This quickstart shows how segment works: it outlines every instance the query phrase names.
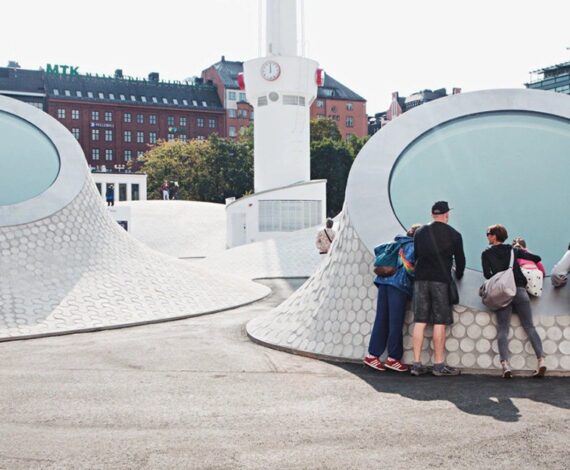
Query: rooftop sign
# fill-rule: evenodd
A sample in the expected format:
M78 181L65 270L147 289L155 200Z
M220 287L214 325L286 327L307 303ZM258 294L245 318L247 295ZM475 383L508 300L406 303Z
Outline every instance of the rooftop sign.
M46 73L51 74L67 76L79 76L78 70L79 66L74 66L55 64L54 65L47 63Z

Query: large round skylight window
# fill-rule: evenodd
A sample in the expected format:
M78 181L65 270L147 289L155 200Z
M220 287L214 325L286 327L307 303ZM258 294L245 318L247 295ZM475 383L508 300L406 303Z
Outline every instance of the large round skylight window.
M89 173L84 155L78 142L64 126L46 113L24 102L0 96L0 227L24 224L48 217L67 206L79 193L84 186Z
M60 166L59 156L54 146L44 133L28 122L11 114L0 112L0 205L9 205L28 200L42 193L52 185L58 174Z

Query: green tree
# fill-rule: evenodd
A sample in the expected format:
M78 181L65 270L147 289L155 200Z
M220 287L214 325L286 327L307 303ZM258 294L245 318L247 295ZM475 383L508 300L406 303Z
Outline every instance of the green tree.
M346 144L350 151L354 160L362 148L369 140L370 136L358 137L353 135L346 139Z
M161 141L144 154L141 168L147 175L148 195L148 199L161 199L160 186L164 180L171 181L178 181L180 188L178 194L178 199L193 199L192 184L196 164L201 154L205 152L208 146L206 141L193 140L189 142L173 141L169 142Z
M353 161L353 157L345 141L337 141L326 138L320 141L316 141L311 144L311 179L327 179L327 216L334 216L340 212L344 203L346 184L351 166Z
M327 138L336 141L340 141L342 138L341 134L337 126L336 121L330 118L318 118L310 120L310 136L311 142L321 141Z
M234 197L238 198L253 190L253 148L248 138L234 140L221 138L216 135L211 135L208 141L208 149L199 156L194 172L193 191L197 200L223 203L227 197Z

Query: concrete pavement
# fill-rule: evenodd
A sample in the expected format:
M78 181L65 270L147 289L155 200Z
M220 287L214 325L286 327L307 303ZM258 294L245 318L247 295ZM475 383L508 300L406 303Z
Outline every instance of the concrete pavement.
M248 320L271 308L292 293L290 283L271 280L274 296L244 308L202 317L125 329L4 343L0 344L0 469L153 468L211 468L215 469L260 468L567 468L570 457L567 444L570 427L570 378L553 378L537 381L520 379L508 382L494 377L463 376L458 378L410 377L388 372L378 373L358 365L330 364L265 348L248 341L244 328Z

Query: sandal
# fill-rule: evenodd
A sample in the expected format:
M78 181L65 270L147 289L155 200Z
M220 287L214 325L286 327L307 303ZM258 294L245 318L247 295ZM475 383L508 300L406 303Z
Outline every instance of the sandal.
M545 375L547 368L544 364L544 358L539 358L537 368L534 372L532 376L534 378L543 378Z

